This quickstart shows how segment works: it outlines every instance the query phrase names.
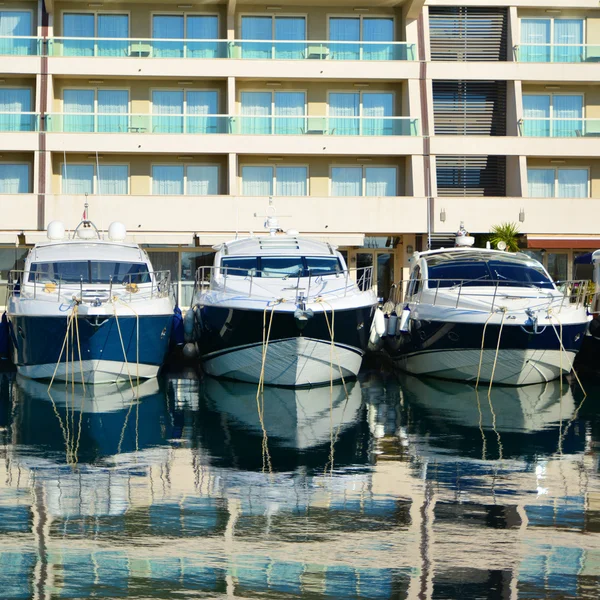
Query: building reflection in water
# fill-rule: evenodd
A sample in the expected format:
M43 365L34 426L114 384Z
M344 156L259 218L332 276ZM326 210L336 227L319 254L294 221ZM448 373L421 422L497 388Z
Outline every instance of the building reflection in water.
M49 397L45 385L3 374L1 384L0 561L4 598L165 597L185 590L212 597L448 598L599 597L600 543L593 534L600 530L597 411L565 383L514 389L500 388L477 395L471 386L367 371L345 391L341 386L302 390L267 389L257 408L256 387L182 373L142 384L135 393L127 386L99 386L86 390L54 386Z

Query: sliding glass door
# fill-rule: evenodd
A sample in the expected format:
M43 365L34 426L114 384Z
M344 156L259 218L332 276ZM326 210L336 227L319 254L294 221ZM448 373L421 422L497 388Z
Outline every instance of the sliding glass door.
M129 16L125 14L121 15L117 14L99 14L97 17L98 38L109 38L98 41L98 55L120 57L129 56L129 42L127 38L129 37Z
M29 164L16 164L0 163L0 194L21 194L30 192L30 187Z
M393 114L394 97L392 93L366 92L362 93L342 92L331 92L329 96L329 132L333 135L393 135L395 120L391 118Z
M0 88L0 131L33 131L35 128L35 116L30 114L23 114L30 112L32 104L31 99L31 90L27 88Z
M152 133L183 133L184 129L184 91L155 91L152 92L153 115L152 122Z
M125 133L129 131L129 94L127 90L98 90L97 94L98 110L98 119L97 128L98 132Z
M26 39L20 39L14 36L32 36L32 13L28 11L24 11L0 10L0 55L28 55L35 54L37 50L36 45L36 40Z
M242 46L242 58L261 59L302 59L305 55L306 21L305 17L287 16L242 16L241 28Z

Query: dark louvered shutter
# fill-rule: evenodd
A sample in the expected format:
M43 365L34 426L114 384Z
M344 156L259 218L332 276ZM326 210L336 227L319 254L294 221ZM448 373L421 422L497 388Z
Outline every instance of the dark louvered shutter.
M463 7L429 7L431 55L433 61L507 61L507 9Z
M470 156L466 157L454 156L436 156L436 169L438 196L443 197L462 196L460 197L494 196L501 197L506 195L506 156Z
M433 100L435 131L435 135L471 135L502 136L506 135L506 82L482 81L433 81Z

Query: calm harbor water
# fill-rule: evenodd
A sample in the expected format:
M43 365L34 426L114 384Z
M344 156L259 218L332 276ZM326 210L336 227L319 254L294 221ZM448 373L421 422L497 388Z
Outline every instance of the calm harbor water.
M345 392L342 386L296 391L267 388L257 407L256 386L198 377L194 372L171 373L140 385L138 402L129 386L99 386L87 390L55 385L49 396L45 385L4 373L0 377L0 598L278 598L453 599L600 598L600 385L585 381L588 397L568 382L514 389L495 387L490 396L467 385L395 375L371 364Z

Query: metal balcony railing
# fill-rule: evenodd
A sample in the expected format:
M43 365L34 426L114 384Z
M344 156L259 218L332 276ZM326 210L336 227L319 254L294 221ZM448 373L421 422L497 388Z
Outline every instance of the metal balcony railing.
M48 40L48 56L171 58L198 58L209 59L222 58L272 60L348 60L371 61L404 61L415 60L415 45L406 42L376 41L319 41L305 40L291 41L269 40L218 40L133 38L96 38L56 37Z
M45 116L46 132L101 133L211 134L276 135L322 135L345 136L415 136L419 134L418 120L407 117L348 117L276 116L159 114L71 113L52 113Z
M524 118L519 123L519 127L520 135L524 137L600 137L600 119L578 118Z
M550 63L571 63L594 62L600 62L600 45L576 44L521 44L514 47L515 59L519 62Z

